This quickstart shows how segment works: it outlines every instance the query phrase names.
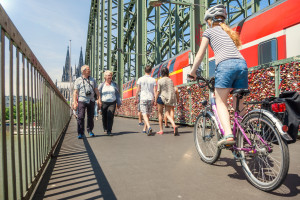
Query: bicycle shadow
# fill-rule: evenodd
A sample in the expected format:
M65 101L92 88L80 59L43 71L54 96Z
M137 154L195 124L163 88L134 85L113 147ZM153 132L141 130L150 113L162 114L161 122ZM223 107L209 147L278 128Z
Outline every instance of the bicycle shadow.
M292 197L296 196L300 193L300 189L298 189L300 186L300 176L297 174L287 174L287 176L285 180L281 186L277 189L273 191L267 192L268 193L277 196L288 197ZM240 165L238 165L239 162L232 158L221 158L213 165L220 167L233 167L235 171L233 174L228 174L229 177L233 179L243 180L247 180L247 179Z

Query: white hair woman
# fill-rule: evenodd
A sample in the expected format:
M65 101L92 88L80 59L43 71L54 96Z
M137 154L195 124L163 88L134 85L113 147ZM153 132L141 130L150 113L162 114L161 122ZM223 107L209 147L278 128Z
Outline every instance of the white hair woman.
M102 114L102 120L104 132L107 132L107 134L112 136L112 129L114 117L116 106L119 108L121 105L121 100L119 91L118 86L115 82L112 81L113 72L108 70L107 69L104 73L104 77L105 81L99 85L98 90L99 88L100 98L100 103Z

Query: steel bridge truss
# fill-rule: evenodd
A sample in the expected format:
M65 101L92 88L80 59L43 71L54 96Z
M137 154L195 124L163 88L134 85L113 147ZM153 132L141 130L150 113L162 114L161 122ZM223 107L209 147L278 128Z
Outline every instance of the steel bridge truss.
M206 27L205 23L203 19L205 11L208 7L221 3L226 5L228 16L227 23L231 25L238 22L263 8L273 3L278 0L177 0L177 4L166 3L158 7L149 6L149 0L91 0L90 14L86 46L85 61L91 68L92 76L96 78L98 82L103 81L103 71L108 70L113 71L114 75L113 79L121 86L125 82L143 75L143 70L146 65L154 66L162 62L187 49L191 49L190 60L191 64L201 42L201 36ZM187 3L191 5L181 5L180 3ZM207 67L207 57L204 61Z

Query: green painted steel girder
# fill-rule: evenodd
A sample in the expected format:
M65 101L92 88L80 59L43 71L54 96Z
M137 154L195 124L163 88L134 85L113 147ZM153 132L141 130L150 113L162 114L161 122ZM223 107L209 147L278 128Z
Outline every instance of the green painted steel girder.
M165 4L155 8L149 5L149 0L142 1L138 0L92 0L91 5L89 22L87 36L85 58L85 63L91 65L93 76L98 77L103 81L103 72L106 68L112 70L116 75L114 78L121 87L124 81L128 81L134 77L137 79L143 74L143 69L147 64L156 65L186 49L191 49L193 58L198 49L200 42L201 33L205 30L206 26L203 20L204 14L208 7L221 3L226 4L228 15L227 23L233 24L271 4L278 0L271 0L266 1L258 0L177 0L172 2L177 4ZM209 60L206 58L205 63Z

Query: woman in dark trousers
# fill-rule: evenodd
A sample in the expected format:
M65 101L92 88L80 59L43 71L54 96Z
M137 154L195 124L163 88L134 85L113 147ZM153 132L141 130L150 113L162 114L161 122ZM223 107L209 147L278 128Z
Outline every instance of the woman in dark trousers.
M112 135L112 129L114 117L116 106L119 108L121 105L121 100L118 88L118 85L114 82L112 81L112 77L113 73L108 70L104 72L104 77L105 81L99 85L98 90L99 88L100 96L100 103L102 114L102 120L103 124L104 132L107 132L108 135Z

